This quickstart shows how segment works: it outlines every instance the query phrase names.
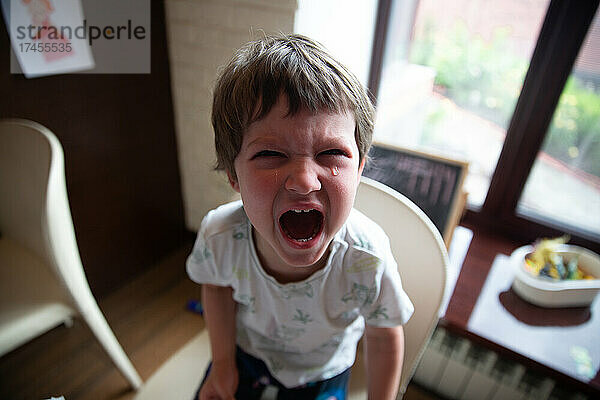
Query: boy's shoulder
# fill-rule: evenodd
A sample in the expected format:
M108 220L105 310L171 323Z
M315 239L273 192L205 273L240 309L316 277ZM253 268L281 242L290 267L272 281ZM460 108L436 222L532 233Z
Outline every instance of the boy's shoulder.
M201 232L205 239L233 230L242 225L246 225L248 220L243 207L242 201L240 200L221 205L221 206L208 212L204 218L201 225Z
M383 250L389 246L389 238L382 228L375 222L361 212L353 208L347 220L344 238L350 247L358 248L372 252L380 253L378 250Z

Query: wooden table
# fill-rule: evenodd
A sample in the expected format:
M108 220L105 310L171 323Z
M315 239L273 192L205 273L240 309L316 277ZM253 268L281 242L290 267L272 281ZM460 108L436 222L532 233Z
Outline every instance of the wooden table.
M573 388L596 397L600 394L600 297L590 307L563 309L549 309L535 306L522 300L511 288L514 273L508 262L508 255L516 248L523 244L475 231L447 309L440 322L444 328L470 339L522 364Z

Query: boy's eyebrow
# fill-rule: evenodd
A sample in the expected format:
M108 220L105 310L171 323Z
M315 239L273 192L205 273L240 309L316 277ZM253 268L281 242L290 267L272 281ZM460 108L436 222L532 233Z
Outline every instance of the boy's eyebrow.
M349 138L347 136L343 135L338 135L334 136L329 136L322 140L322 141L327 142L334 141L338 140L344 142L348 142ZM354 139L353 137L352 139Z
M279 142L279 140L275 137L266 137L262 136L253 140L249 143L248 143L247 147L252 147L250 146L257 145L274 144Z
M281 138L274 136L262 136L255 139L248 143L246 147L269 145L275 145L280 144ZM338 135L324 138L320 138L319 142L321 146L322 145L350 144L347 137L343 135Z

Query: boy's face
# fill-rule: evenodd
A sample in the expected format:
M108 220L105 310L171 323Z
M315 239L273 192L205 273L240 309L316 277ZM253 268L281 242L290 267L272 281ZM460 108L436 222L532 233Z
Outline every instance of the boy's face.
M332 114L321 112L314 114L306 110L301 110L293 116L288 116L288 105L286 96L281 96L278 101L264 118L251 124L244 135L240 151L234 162L237 179L230 178L231 186L241 194L245 210L254 228L255 245L261 259L266 268L284 275L293 275L298 267L320 267L324 265L330 242L346 220L353 205L363 166L359 161L359 154L354 135L355 121L351 114Z

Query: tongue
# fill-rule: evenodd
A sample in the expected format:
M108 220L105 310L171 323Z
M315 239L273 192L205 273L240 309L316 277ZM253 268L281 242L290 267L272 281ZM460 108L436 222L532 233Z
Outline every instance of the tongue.
M289 211L283 214L280 219L280 223L287 235L296 240L305 239L309 239L318 231L320 222L320 212L312 210L314 211L297 213L293 211Z

